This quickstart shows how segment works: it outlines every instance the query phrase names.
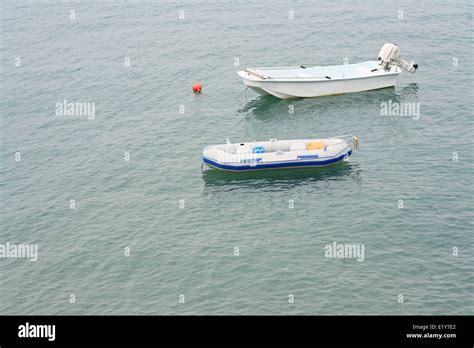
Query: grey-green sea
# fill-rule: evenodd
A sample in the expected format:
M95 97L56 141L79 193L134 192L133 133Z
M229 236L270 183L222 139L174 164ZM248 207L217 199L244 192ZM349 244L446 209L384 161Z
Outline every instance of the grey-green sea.
M17 315L186 314L357 315L474 314L473 229L473 1L219 1L4 1L1 5L2 96L1 103L0 246L25 244L38 246L37 259L0 255L0 313ZM385 42L398 43L403 56L420 64L416 74L402 73L394 88L317 98L283 100L246 91L236 72L248 66L334 65L374 60ZM254 140L320 138L351 133L360 137L360 146L348 162L322 168L241 173L201 170L201 151L206 145ZM328 257L326 248L334 243L364 245L364 259ZM420 115L383 115L381 109L387 102L419 104ZM93 104L94 115L58 113L58 102ZM194 95L190 86L198 81L203 87L202 94Z

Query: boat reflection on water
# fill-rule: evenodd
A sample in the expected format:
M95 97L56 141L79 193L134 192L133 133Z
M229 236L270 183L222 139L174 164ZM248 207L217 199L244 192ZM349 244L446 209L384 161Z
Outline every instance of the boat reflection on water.
M354 180L358 185L361 180L360 174L361 170L358 164L353 162L343 162L336 164L322 167L318 167L299 169L290 169L264 170L238 173L234 172L226 172L210 168L204 170L202 174L203 181L206 188L225 186L226 192L230 189L253 188L264 190L267 188L271 190L280 189L290 189L299 186L317 182L325 182L345 180Z
M397 92L397 96L402 99L405 98L410 98L417 97L417 94L419 87L417 83L410 83L404 87L399 89Z
M347 108L352 109L356 109L360 106L376 106L378 111L381 103L391 99L393 102L414 101L418 100L417 92L419 88L417 83L411 83L401 88L390 87L371 91L313 98L301 98L286 100L279 99L272 96L260 96L247 102L238 112L255 118L262 121L270 121L276 118L289 117L289 110L290 104L297 108L299 113L317 111L319 115L326 114L331 115Z

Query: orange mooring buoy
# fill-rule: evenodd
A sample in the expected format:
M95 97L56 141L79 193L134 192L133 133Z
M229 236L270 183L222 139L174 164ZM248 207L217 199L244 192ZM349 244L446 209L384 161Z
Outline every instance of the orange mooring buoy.
M202 92L202 85L200 83L196 83L192 85L192 89L195 94L198 94Z

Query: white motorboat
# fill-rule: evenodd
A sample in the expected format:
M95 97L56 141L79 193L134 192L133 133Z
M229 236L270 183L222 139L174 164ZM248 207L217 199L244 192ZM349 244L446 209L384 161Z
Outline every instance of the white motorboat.
M413 74L419 66L413 62L407 62L401 56L397 45L386 43L382 48L379 54L379 61L368 61L360 63L332 66L323 66L309 67L301 66L248 68L237 72L246 86L261 95L271 95L283 99L303 97L313 97L358 92L395 86L398 75L404 70Z
M211 167L223 170L240 172L267 169L298 168L316 167L328 165L347 160L354 150L358 147L359 139L351 134L323 139L307 139L287 140L279 141L273 138L269 141L263 142L229 143L209 146L204 149L202 155L202 159L203 163Z

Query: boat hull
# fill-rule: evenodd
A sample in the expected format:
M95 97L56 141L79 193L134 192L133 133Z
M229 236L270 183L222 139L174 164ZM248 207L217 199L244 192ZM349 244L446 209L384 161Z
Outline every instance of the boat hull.
M360 92L385 88L395 86L398 74L393 75L379 76L351 79L347 80L299 81L272 81L268 80L262 81L254 81L244 78L243 81L245 85L260 95L272 95L281 99L316 97L341 94Z
M360 92L385 88L395 86L396 82L401 70L396 67L386 71L375 61L371 61L356 64L337 66L306 68L308 69L282 68L278 69L266 68L261 68L247 69L237 72L246 86L259 94L264 95L269 94L282 99L315 97Z
M283 169L305 168L314 167L320 167L335 164L342 161L347 160L350 155L352 154L352 150L349 149L348 151L343 153L336 157L314 161L309 160L301 161L286 161L270 163L260 163L252 165L234 165L222 163L203 156L202 161L207 165L213 168L226 171L239 172L264 170Z

